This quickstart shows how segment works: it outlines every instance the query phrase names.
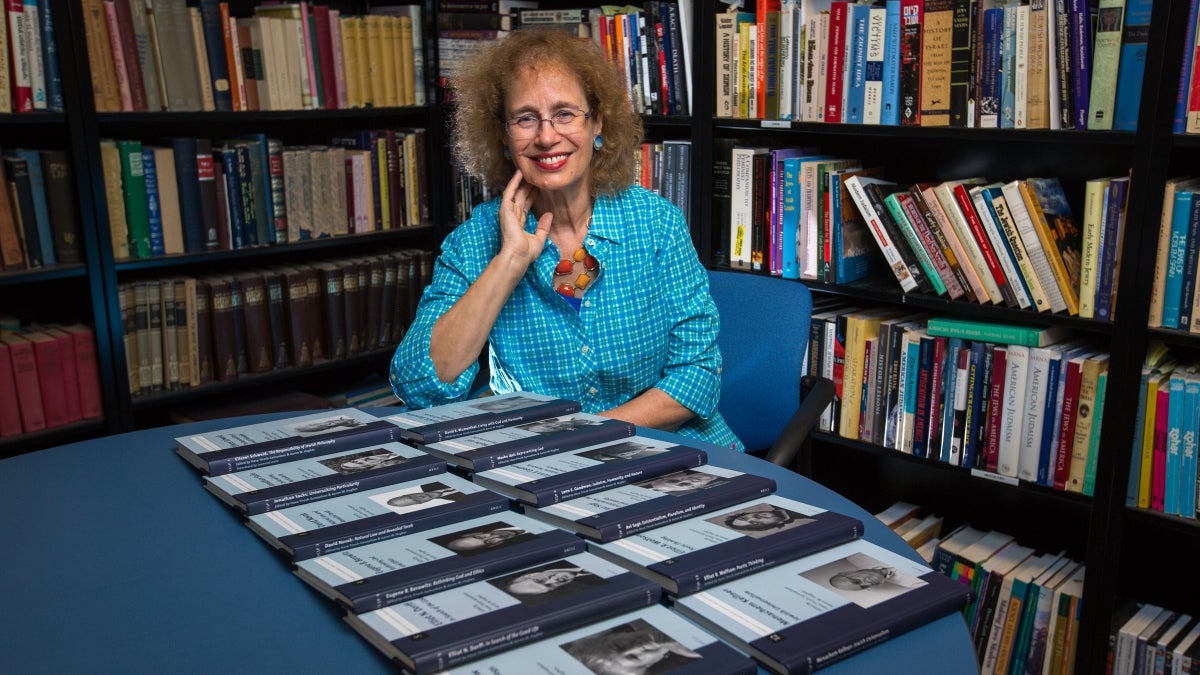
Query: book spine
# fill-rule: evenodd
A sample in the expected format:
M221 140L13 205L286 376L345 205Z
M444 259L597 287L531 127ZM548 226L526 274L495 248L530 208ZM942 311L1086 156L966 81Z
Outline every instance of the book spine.
M397 466L391 466L356 474L352 480L341 474L322 476L306 480L232 495L233 499L241 504L245 516L255 515L365 491L438 474L444 471L445 463L429 456Z
M1098 4L1093 37L1091 60L1092 67L1088 107L1087 128L1095 130L1113 130L1119 60L1122 49L1122 35L1125 16L1126 0L1104 0Z
M969 232L978 248L987 269L999 290L1005 304L1010 307L1018 306L1016 297L1009 285L995 252L990 245L988 236L974 208L966 187L962 185L958 185L953 188L953 195L960 209Z
M592 494L651 476L657 476L703 465L707 459L704 451L683 447L678 448L646 459L615 463L615 466L603 465L570 472L559 476L539 479L536 486L528 484L518 486L528 491L534 506L545 506Z
M1092 58L1091 20L1088 3L1084 0L1069 0L1068 17L1070 30L1071 86L1071 128L1085 131L1088 127L1091 82L1093 69Z
M149 147L145 147L141 149L145 189L147 223L149 235L150 253L153 256L165 255L162 211L154 149Z
M901 0L900 5L899 71L900 125L916 126L921 124L921 86L922 22L923 2L919 0Z
M731 483L734 487L711 495L700 495L681 496L650 508L636 505L599 514L593 523L589 520L589 526L594 525L598 541L604 543L688 518L689 505L699 503L714 510L775 492L775 482L768 478L746 474L732 478Z

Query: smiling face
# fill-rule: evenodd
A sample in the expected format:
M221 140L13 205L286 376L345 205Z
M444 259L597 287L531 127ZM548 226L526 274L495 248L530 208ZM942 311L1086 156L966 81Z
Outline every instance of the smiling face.
M521 170L525 181L546 192L562 192L569 196L580 191L587 192L594 137L601 132L601 123L598 119L580 117L570 129L562 129L544 120L530 136L514 129L518 139L506 134L504 138L516 167ZM565 110L590 112L591 108L581 82L567 68L554 63L534 64L518 75L508 89L505 113L507 121L526 114L546 120Z

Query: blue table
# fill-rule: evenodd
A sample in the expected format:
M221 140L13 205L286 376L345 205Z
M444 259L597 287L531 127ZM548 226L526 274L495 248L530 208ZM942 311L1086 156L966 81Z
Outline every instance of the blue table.
M341 620L342 611L291 574L289 563L246 527L235 513L202 488L198 473L174 453L174 437L288 416L271 414L156 428L66 445L0 461L0 589L6 624L0 631L0 670L9 673L246 673L389 672L389 662ZM827 668L822 673L974 673L978 669L962 617L954 614ZM918 559L902 540L865 511L828 489L779 467L714 446L704 446L713 464L773 477L783 495L863 519L868 540Z

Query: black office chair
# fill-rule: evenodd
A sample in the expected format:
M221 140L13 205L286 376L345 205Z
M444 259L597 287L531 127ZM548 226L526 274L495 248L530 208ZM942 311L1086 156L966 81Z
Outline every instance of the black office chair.
M789 467L803 475L811 475L811 433L816 427L822 412L834 398L834 383L826 378L802 375L811 322L812 298L808 288L802 284L758 274L711 270L709 274L710 290L721 316L721 328L718 338L724 363L719 411L750 453L760 456L777 465Z

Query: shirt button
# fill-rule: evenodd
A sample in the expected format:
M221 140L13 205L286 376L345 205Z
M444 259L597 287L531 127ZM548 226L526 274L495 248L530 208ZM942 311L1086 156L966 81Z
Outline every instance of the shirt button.
M593 395L597 393L597 389L593 387L591 387L590 389L589 387L588 393Z
M582 347L581 351L585 354L588 352L588 348L586 345Z
M591 305L590 301L586 301L582 304L586 307L590 307Z
M588 247L594 247L596 244L594 238L589 237L586 242Z

